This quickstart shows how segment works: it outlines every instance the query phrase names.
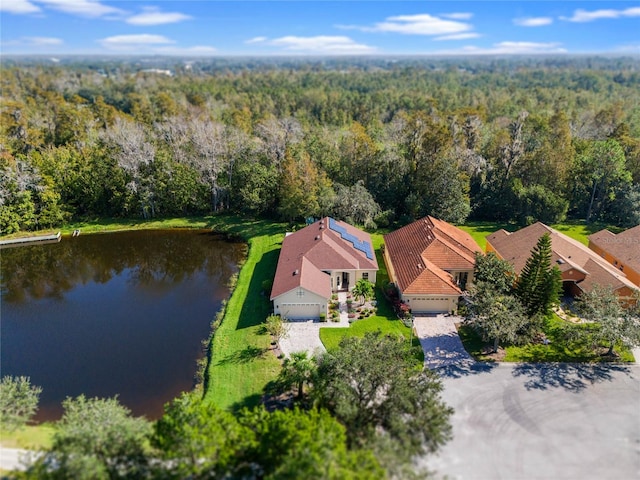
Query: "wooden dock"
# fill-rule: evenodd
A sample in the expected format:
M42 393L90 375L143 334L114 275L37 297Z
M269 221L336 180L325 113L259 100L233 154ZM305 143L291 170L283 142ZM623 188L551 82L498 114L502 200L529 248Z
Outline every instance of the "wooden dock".
M24 237L6 240L0 240L0 249L7 248L30 245L35 244L41 244L56 243L61 240L61 231L56 234Z

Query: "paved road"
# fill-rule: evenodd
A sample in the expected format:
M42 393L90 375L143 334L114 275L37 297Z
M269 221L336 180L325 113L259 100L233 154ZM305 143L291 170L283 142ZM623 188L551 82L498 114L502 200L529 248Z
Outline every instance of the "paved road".
M440 478L479 480L571 480L608 479L627 480L640 479L640 365L520 364L487 365L473 362L464 352L453 328L453 317L416 319L416 331L425 350L425 363L440 373L444 384L443 399L456 410L452 420L454 439L445 446L437 457L429 457L421 463Z
M493 368L443 368L444 400L456 409L452 421L454 438L435 459L428 459L427 466L450 479L513 479L520 480L551 479L564 480L607 479L630 480L640 478L640 366L538 365L501 365Z

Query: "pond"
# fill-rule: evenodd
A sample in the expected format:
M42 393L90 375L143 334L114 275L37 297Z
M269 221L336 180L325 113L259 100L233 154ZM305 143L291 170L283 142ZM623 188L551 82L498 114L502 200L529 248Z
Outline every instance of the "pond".
M43 387L36 421L56 420L62 415L61 402L68 396L108 397L115 396L135 414L155 419L162 415L164 404L193 386L197 360L205 354L202 342L210 332L210 324L229 292L228 282L246 253L246 246L202 230L158 230L86 235L62 239L61 243L4 249L0 253L1 316L0 361L2 375L22 375L31 377L31 383Z

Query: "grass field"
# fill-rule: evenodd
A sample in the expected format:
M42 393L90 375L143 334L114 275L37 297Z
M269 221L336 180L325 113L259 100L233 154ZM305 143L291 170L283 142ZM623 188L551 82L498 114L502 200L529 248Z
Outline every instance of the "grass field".
M579 241L585 245L588 245L588 236L605 228L607 228L615 233L620 232L619 228L610 226L600 223L587 223L583 221L572 221L564 223L551 225L551 227L572 238ZM503 229L509 232L513 232L523 227L514 223L474 221L458 227L471 235L481 248L485 251L486 245L486 237L498 230Z
M55 429L50 423L36 425L29 425L12 432L0 430L0 446L7 448L15 448L39 450L48 449L51 445L53 436Z
M512 345L505 348L505 357L501 361L508 362L600 362L609 360L600 355L582 341L568 341L565 334L566 328L589 328L585 325L570 324L555 315L546 320L543 330L550 344L531 344L519 346ZM490 359L481 352L488 344L482 341L480 337L470 326L460 326L459 331L460 337L467 351L478 360L485 361ZM626 349L619 347L615 351L621 355L616 361L627 362L634 362L633 353Z
M271 311L269 298L265 296L262 290L262 281L273 279L284 228L260 223L252 225L239 225L228 230L249 238L249 251L247 260L242 268L234 291L227 305L225 314L220 326L214 335L211 360L207 371L208 379L205 394L205 400L210 401L223 408L237 409L246 406L253 406L259 404L264 386L276 377L280 369L280 363L270 351L270 337L263 332L262 324ZM258 232L262 234L250 235Z

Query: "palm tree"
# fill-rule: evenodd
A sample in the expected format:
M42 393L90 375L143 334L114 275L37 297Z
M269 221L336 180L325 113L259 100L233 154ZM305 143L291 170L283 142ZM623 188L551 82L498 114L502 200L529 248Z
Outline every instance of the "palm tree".
M313 358L309 357L306 351L292 353L290 358L285 359L283 366L278 379L283 388L290 388L295 385L298 391L297 398L301 399L304 392L304 384L310 382L316 370L316 364Z
M352 293L357 298L362 298L362 304L368 299L373 297L374 291L373 284L366 279L361 279L356 282L353 288Z

